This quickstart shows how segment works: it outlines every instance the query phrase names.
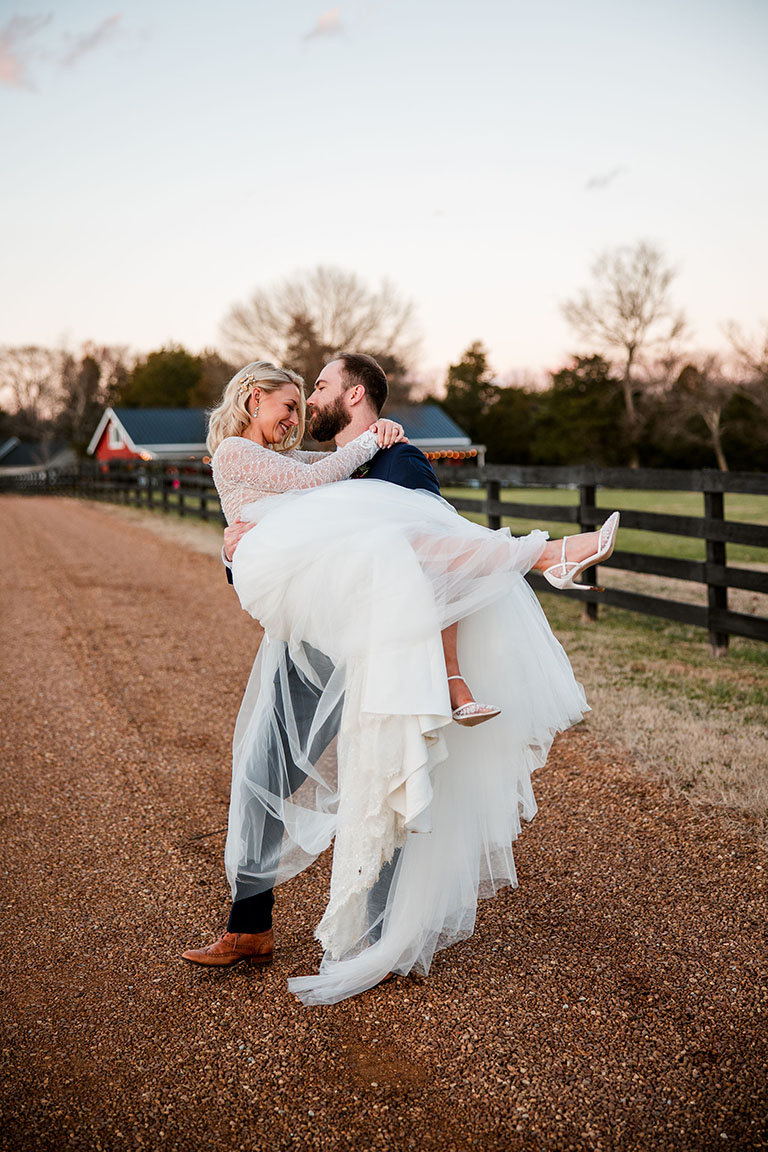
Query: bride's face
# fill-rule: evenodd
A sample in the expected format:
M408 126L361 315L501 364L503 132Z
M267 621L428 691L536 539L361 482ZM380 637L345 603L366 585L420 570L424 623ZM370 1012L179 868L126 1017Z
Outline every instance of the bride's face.
M299 391L297 385L287 383L276 391L268 392L255 389L250 411L258 404L258 413L251 421L251 430L266 444L280 443L292 428L299 424Z

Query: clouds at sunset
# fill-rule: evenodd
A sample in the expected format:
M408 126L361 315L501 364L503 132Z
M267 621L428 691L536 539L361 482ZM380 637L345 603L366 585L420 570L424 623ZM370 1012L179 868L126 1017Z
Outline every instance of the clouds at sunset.
M34 86L30 73L30 66L39 50L36 41L40 32L50 24L53 19L53 13L30 17L15 14L0 31L0 84L10 87L33 88Z
M343 30L343 24L341 18L341 8L337 6L320 15L312 28L306 34L304 38L306 40L322 37L336 35L340 34Z
M59 30L52 11L38 16L13 15L0 30L0 85L10 88L25 88L33 92L38 86L36 70L50 64L63 68L72 68L84 57L115 38L122 15L120 11L110 14L95 26L77 34Z

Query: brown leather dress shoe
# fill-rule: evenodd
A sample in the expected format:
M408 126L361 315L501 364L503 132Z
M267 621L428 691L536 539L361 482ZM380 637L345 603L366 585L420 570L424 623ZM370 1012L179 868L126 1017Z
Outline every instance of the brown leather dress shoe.
M192 963L208 967L229 967L241 962L256 966L264 966L270 964L273 958L274 942L273 929L258 934L225 932L216 942L204 948L187 950L181 954L183 958Z

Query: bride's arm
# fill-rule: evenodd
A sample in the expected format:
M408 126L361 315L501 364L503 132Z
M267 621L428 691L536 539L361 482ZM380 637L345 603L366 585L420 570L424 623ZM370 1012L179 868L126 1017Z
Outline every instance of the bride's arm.
M290 457L301 461L308 464L314 464L332 454L330 451L320 451L293 449L290 452Z
M402 425L387 418L379 417L369 430L376 434L379 448L389 447L398 442L408 443ZM330 452L292 449L286 454L291 458L308 464L315 465L320 461L326 459L334 454Z
M356 468L372 459L379 449L376 433L367 431L348 444L315 463L306 463L286 454L267 449L239 437L229 437L222 442L214 456L213 465L214 481L221 494L222 486L244 485L251 489L267 492L281 492L297 489L311 488L323 484L349 478Z

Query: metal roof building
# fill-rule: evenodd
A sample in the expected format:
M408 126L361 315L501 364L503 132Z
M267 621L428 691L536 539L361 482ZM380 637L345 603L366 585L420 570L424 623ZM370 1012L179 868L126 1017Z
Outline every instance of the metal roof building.
M472 445L471 440L455 422L434 402L417 405L404 405L385 408L383 415L402 424L410 442L421 449L432 460L461 460L476 459L480 465L484 463L485 445Z
M88 445L87 453L101 460L139 458L145 460L177 460L187 458L202 458L206 453L205 439L207 418L205 409L138 409L109 407L104 413ZM435 403L395 406L385 411L386 416L401 423L410 442L421 449L431 460L451 460L484 459L484 447L472 444L460 427Z
M17 437L13 436L0 443L0 470L5 474L23 473L55 468L65 468L75 464L75 455L69 445L62 441L23 442Z

